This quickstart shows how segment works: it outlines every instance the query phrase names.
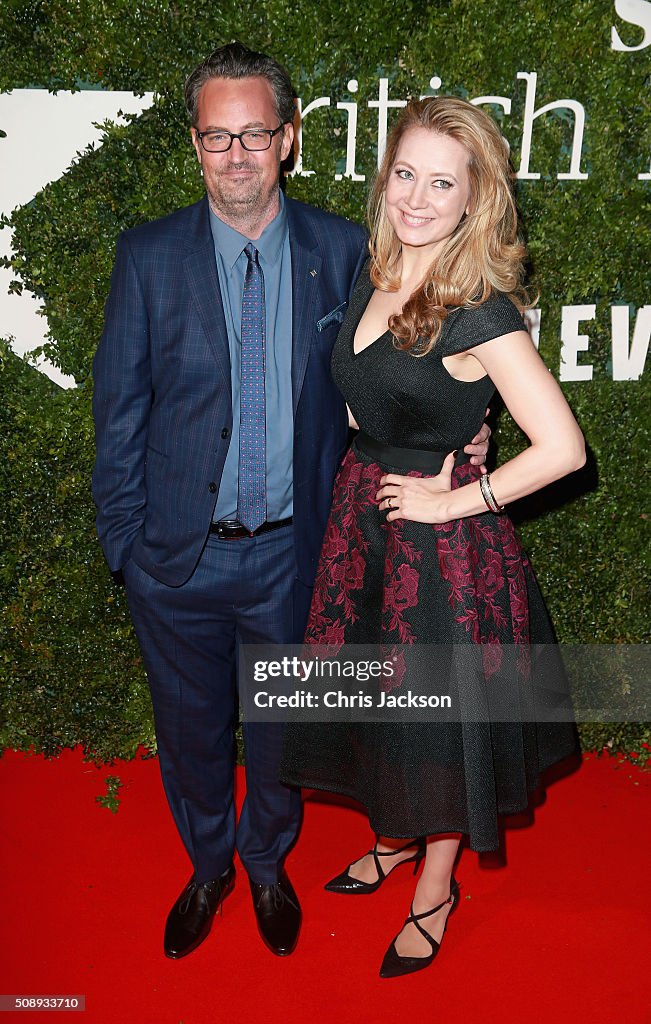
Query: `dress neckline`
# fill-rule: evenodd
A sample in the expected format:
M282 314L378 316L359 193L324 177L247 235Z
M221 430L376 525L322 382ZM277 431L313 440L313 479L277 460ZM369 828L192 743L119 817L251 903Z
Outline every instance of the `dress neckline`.
M358 328L375 289L374 288L370 279L370 274L368 273L369 263L367 263L361 272L367 275L368 292L363 302L359 304L359 309L361 313L356 326L350 335L350 346L352 358L357 359L384 339L391 336L391 332L388 328L384 333L366 345L358 351L355 350L355 339Z
M390 329L383 334L375 339L358 351L355 351L354 343L355 335L353 334L351 341L351 351L353 359L356 359L360 357L366 352L391 335Z

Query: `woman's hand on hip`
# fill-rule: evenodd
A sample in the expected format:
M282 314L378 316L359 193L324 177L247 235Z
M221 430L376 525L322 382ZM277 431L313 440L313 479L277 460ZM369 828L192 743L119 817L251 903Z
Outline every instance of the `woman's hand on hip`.
M439 524L449 521L449 501L452 490L451 481L456 452L451 452L447 456L439 473L435 477L420 478L395 474L387 474L380 479L380 487L376 495L380 508L387 511L387 521L402 519L431 524Z

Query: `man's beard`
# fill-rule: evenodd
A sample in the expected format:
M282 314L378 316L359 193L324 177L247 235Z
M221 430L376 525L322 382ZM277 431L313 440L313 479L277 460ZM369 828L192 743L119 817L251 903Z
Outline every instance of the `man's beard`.
M263 181L263 172L256 166L243 161L227 165L226 171L246 171L252 175L244 181L232 181L226 173L213 171L209 176L205 176L205 183L211 205L216 213L228 218L250 217L258 208L262 212L266 209L276 189L276 185L266 190Z

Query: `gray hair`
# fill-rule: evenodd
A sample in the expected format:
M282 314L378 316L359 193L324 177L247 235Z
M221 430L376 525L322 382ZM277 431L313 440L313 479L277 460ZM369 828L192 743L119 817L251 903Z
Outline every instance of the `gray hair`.
M237 41L216 49L194 69L187 79L185 85L185 98L186 108L193 127L197 127L198 102L200 92L205 83L213 78L239 79L255 76L264 77L269 83L273 92L277 116L282 124L292 122L294 115L294 100L295 94L287 71L270 56L249 49Z

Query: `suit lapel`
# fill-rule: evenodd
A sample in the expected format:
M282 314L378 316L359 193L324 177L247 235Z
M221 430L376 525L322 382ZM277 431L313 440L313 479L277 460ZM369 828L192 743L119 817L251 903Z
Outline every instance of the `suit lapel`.
M300 213L300 205L286 198L292 269L292 389L293 410L295 414L299 400L315 330L315 310L321 282L322 260L317 244L307 229ZM207 198L197 205L194 222L189 231L188 240L192 250L183 260L183 269L191 296L220 373L230 382L230 358L227 331L216 265L213 240L210 228Z
M300 214L300 206L287 199L287 207L292 269L292 387L293 411L296 412L306 370L311 345L315 329L315 319L316 299L320 285L322 260L314 240L306 229Z
M189 233L189 242L193 250L183 261L183 269L192 300L198 313L205 334L218 365L218 369L230 383L230 358L227 331L217 271L214 246L210 227L207 198L196 207L197 215L193 228Z

